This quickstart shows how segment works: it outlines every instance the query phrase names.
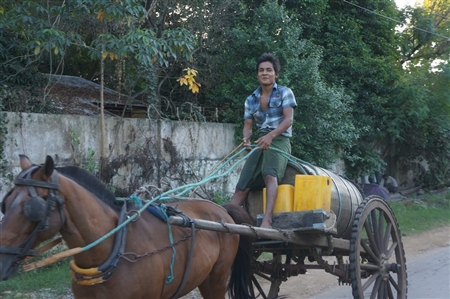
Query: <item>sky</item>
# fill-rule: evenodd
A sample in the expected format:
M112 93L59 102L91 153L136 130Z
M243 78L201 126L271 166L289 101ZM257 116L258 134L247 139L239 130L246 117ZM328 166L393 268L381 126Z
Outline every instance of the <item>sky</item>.
M407 5L413 6L414 8L416 1L417 0L395 0L395 2L398 8L402 8ZM420 1L418 2L422 2L424 1Z

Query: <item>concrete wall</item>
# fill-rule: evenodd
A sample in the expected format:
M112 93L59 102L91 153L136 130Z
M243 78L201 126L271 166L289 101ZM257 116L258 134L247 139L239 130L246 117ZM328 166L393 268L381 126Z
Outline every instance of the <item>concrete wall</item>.
M7 165L7 177L0 176L0 200L12 186L12 180L20 171L18 154L26 154L34 164L44 163L46 155L59 156L58 166L77 165L97 174L115 192L116 196L126 197L132 194L140 187L146 185L158 186L165 191L201 181L207 176L237 147L234 137L235 126L231 124L167 121L155 121L146 119L109 117L105 117L105 162L100 174L101 128L100 117L94 116L58 115L0 112L0 117L8 120L7 127L8 133L4 151ZM216 197L230 196L233 192L243 163L239 163L228 175L208 182L195 190L202 197L212 199ZM415 172L409 166L397 173L397 179L402 188L414 186ZM329 169L339 174L344 174L344 166L342 162L334 165ZM227 171L235 160L222 170Z
M117 196L130 196L139 186L152 185L168 190L204 179L237 145L234 139L234 125L230 124L167 121L154 121L146 119L122 119L108 116L105 120L105 152L106 160L102 169L101 177L115 192ZM81 166L93 172L100 170L101 140L101 126L100 117L88 116L36 114L0 112L0 117L6 117L8 134L5 146L5 157L8 167L7 172L12 176L0 178L0 199L4 196L11 186L11 178L16 176L20 171L18 154L26 154L34 164L44 163L46 155L59 157L58 166L74 165ZM207 183L196 190L204 197L213 198L219 194L232 194L243 163L239 163L230 174Z

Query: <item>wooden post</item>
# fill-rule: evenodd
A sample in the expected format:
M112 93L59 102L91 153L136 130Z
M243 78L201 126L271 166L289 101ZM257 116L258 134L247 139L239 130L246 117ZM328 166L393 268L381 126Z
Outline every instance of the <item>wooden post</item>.
M79 253L82 252L82 248L78 247L76 247L63 252L58 253L47 258L42 260L25 265L22 268L23 271L26 272L54 263L66 258L70 257Z

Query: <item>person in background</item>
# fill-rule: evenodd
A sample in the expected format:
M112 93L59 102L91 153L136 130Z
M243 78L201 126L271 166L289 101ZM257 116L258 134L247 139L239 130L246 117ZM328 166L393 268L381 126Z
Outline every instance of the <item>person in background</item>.
M396 193L398 190L398 184L396 180L393 177L386 174L384 174L383 177L383 183L382 185L387 188L390 193Z
M294 117L294 109L297 105L294 94L290 88L284 86L280 86L275 82L279 75L280 69L280 63L277 57L270 53L264 53L258 58L256 66L257 77L260 85L245 101L243 137L243 145L250 150L253 123L255 123L258 130L255 139L255 143L260 149L253 152L247 160L244 166L231 201L232 204L243 205L251 189L261 189L266 186L266 211L261 224L262 228L271 228L273 212L278 191L278 184L285 174L288 159L279 152L268 148L273 147L290 154L291 150L290 138L292 137L292 125Z

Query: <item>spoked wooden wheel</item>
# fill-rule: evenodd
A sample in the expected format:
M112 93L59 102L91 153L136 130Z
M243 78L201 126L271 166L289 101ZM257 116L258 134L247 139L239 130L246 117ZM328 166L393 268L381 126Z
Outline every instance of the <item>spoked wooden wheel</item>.
M267 298L270 299L278 297L278 294L280 290L280 286L282 282L282 278L280 277L272 277L273 280L272 280L270 288L268 293ZM282 255L275 255L274 258L277 262L279 264L281 264L282 260Z
M350 272L352 283L353 295L355 299L372 298L382 299L387 298L391 299L396 298L406 298L407 290L407 282L406 263L401 236L396 219L389 205L380 196L369 196L360 204L356 212L352 230L349 259L350 259Z
M260 295L262 299L273 299L278 297L278 294L280 290L280 286L282 282L282 279L275 279L275 280L271 282L270 288L267 294L267 296L261 286L257 281L255 277L253 277L252 279L253 291L254 289L252 296L257 299ZM255 293L255 289L256 287L256 291L259 293ZM257 294L259 295L254 295Z
M275 275L271 275L269 280L271 281L270 287L266 294L262 287L258 281L255 275L253 275L251 279L252 289L253 291L252 296L255 298L261 297L263 299L273 299L278 297L278 294L280 290L280 286L283 281L283 279L282 278ZM273 262L277 264L281 264L282 260L282 255L274 255L273 260Z

